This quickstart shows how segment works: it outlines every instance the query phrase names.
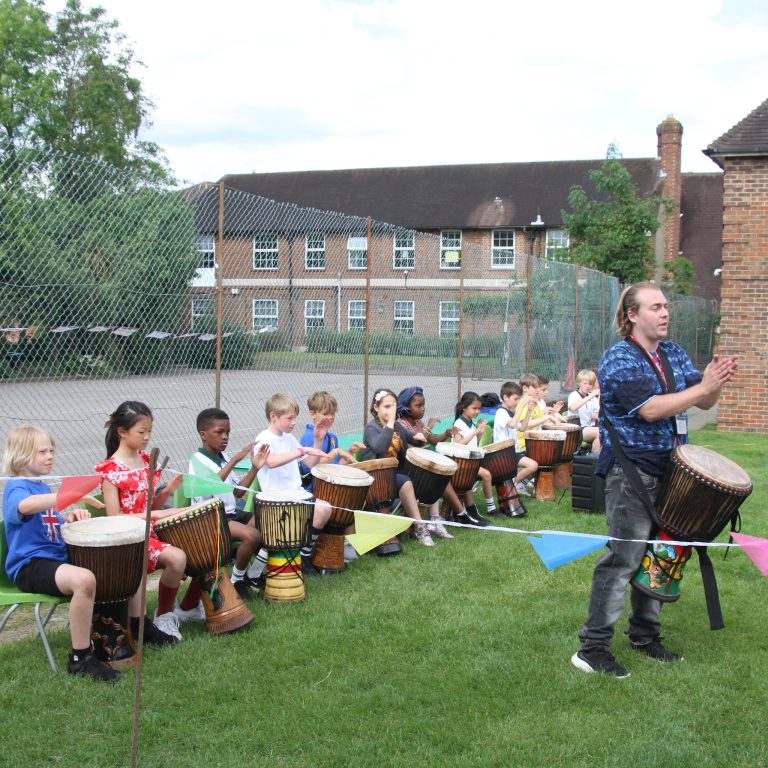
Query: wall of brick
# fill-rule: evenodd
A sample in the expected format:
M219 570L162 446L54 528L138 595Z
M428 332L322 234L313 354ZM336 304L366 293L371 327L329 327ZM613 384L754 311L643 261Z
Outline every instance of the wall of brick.
M738 354L739 370L736 380L725 388L719 404L718 417L718 430L768 433L768 157L724 157L723 161L724 171L723 260L721 312L722 316L721 331L718 347L720 354Z

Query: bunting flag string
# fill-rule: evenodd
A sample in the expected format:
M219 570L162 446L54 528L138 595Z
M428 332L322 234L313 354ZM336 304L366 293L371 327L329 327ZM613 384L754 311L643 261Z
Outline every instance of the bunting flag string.
M476 529L480 531L525 535L547 569L552 570L596 551L612 541L621 541L654 544L657 539L627 539L605 535L548 530L528 530L494 525L479 527L445 520L442 525ZM362 510L344 509L354 514L356 532L347 537L360 555L365 553L410 527L415 520L404 516L378 513ZM214 471L192 456L193 473L186 473L168 468L168 473L184 476L182 485L185 495L190 497L215 495L219 493L231 493L234 488L250 493L257 493L253 488L226 483ZM731 542L664 540L667 545L715 548L741 548L763 575L768 578L768 539L731 531ZM80 476L39 476L40 480L61 480L61 485L56 496L56 510L60 511L97 489L103 477L95 474ZM119 472L125 474L148 470L138 469ZM18 478L0 476L0 482Z
M102 479L100 475L91 475L87 476L70 476L64 477L61 486L56 495L56 511L61 511L65 508L78 501L88 494L94 491L100 484Z

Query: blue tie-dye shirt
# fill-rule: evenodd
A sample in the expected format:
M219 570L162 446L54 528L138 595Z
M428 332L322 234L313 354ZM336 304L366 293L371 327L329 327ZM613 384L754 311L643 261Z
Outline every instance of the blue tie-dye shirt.
M600 428L601 450L596 473L604 477L613 464L614 456L605 423L606 417L610 419L625 454L645 473L659 477L663 475L677 436L673 417L650 422L638 415L639 409L655 396L664 394L656 372L648 357L627 341L621 341L609 348L601 360L598 377L601 393ZM702 377L683 348L673 342L663 341L658 345L665 353L674 372L676 391L682 391L700 382ZM683 435L677 442L688 442Z

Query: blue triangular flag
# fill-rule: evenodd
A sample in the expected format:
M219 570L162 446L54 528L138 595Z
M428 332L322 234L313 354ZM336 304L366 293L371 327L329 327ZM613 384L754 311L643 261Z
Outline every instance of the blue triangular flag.
M609 539L607 537L571 535L566 534L544 533L540 537L528 536L527 538L546 567L551 570L587 555L606 545Z

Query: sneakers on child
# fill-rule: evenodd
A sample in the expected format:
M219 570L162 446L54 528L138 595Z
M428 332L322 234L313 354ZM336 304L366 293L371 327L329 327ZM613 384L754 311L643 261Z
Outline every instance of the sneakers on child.
M487 527L492 523L480 514L476 507L468 507L464 510L473 524L480 527Z
M683 656L666 648L659 639L655 639L646 644L636 644L630 641L630 645L633 650L643 653L650 658L665 662L683 661Z
M301 555L301 568L303 578L311 577L318 577L323 575L321 571L315 567L310 556Z
M250 588L248 581L244 578L239 579L239 580L232 582L234 588L241 600L246 601L251 601L254 599L255 595Z
M614 676L620 679L625 678L629 676L629 672L621 666L607 649L593 649L595 650L585 651L580 650L571 657L571 662L574 667L588 673L598 672Z
M100 660L91 652L84 653L86 654L78 655L73 653L69 655L67 670L69 674L87 677L106 682L115 682L120 678L120 673L110 667L105 663Z
M343 554L345 564L353 561L359 559L359 556L353 545L347 540L345 538Z
M454 539L454 536L450 534L443 524L442 518L432 518L430 523L428 524L427 528L431 536L442 539Z
M190 609L186 610L177 605L175 607L173 612L179 620L179 622L192 621L202 622L206 620L206 615L202 600L198 604L198 605Z
M155 615L153 622L154 626L162 632L173 637L178 641L182 641L182 636L179 627L179 619L173 611L159 615Z
M424 546L429 547L434 547L434 542L426 525L427 524L422 523L415 526L415 537L418 542Z
M524 483L516 483L515 486L518 494L530 497L532 495L531 491L528 486Z

